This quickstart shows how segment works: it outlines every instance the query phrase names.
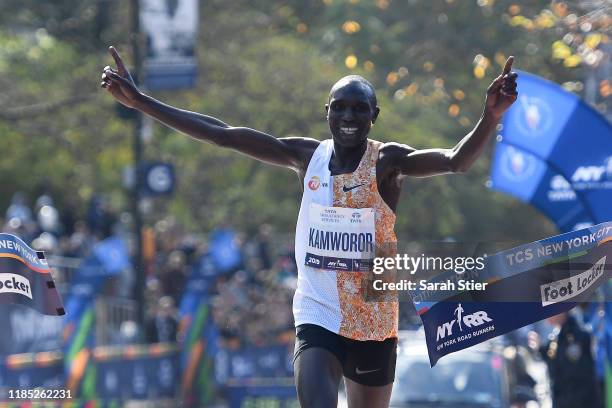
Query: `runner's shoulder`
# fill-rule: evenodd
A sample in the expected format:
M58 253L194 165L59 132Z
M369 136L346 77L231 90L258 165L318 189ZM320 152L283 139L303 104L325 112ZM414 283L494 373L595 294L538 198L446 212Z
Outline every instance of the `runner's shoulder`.
M299 137L284 137L279 139L289 147L298 157L302 165L304 172L307 167L310 161L310 160L318 146L320 145L321 141L313 138Z
M408 145L396 142L386 142L380 147L378 159L379 163L385 167L398 163L398 159L402 158L411 153L417 150L416 149Z
M408 145L402 143L394 142L385 142L380 148L379 152L383 155L399 155L397 154L405 155L413 152L417 150L416 149Z

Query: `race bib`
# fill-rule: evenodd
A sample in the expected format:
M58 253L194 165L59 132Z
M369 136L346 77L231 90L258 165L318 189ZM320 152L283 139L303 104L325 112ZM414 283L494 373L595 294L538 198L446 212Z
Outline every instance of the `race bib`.
M371 270L375 251L375 210L371 208L356 209L339 207L329 207L311 203L309 209L309 228L306 243L305 265L310 267L327 270L356 271L366 272Z

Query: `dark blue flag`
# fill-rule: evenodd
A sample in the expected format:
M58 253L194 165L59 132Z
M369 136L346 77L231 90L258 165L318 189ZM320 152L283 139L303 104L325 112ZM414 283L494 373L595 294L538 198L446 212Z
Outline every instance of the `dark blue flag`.
M502 142L497 144L491 170L491 189L506 193L536 207L553 221L562 233L584 228L593 224L592 218L587 211L583 202L583 198L578 196L569 183L564 177L551 169L548 164L535 155L517 147Z
M531 153L547 163L552 171L561 175L570 183L573 190L584 199L585 209L597 224L612 220L612 174L612 126L604 117L573 94L563 90L560 86L529 73L521 72L518 79L519 96L517 101L505 115L500 141Z
M96 245L93 251L93 255L99 263L107 275L114 275L119 273L131 265L127 246L123 239L116 237L110 237Z
M236 242L236 235L234 231L227 229L218 229L211 234L209 246L211 261L216 269L221 272L229 272L239 267L242 263L242 256L239 248Z
M85 258L77 270L71 282L70 295L85 296L93 296L100 288L105 280L109 278L117 275L122 271L130 266L130 260L127 246L123 239L116 237L111 237L95 245L90 255Z

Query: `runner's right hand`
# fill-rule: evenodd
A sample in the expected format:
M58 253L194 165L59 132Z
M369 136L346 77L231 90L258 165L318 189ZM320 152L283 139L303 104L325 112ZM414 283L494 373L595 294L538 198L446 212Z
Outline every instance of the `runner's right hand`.
M111 45L109 48L109 52L112 56L117 66L117 69L107 66L103 69L101 87L106 88L118 102L130 108L135 108L139 100L142 95L136 86L134 81L115 48Z

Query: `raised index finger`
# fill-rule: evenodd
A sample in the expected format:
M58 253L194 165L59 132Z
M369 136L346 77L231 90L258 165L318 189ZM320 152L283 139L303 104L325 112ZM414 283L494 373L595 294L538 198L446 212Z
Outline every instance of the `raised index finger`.
M503 69L502 76L502 77L507 74L510 73L514 58L513 56L510 56L507 60Z
M121 75L126 75L124 74L128 72L127 71L123 62L116 49L112 46L109 47L109 52L112 56L114 59L117 66L118 70Z

